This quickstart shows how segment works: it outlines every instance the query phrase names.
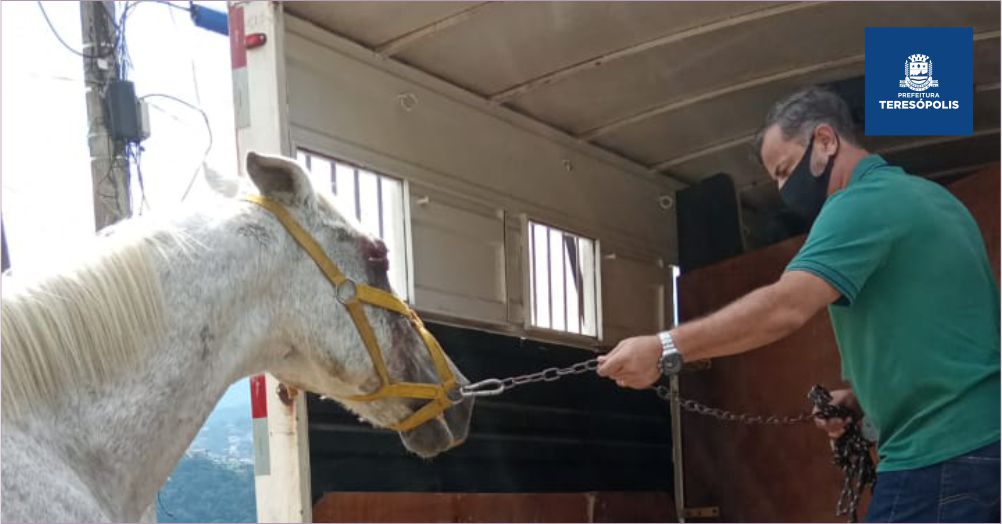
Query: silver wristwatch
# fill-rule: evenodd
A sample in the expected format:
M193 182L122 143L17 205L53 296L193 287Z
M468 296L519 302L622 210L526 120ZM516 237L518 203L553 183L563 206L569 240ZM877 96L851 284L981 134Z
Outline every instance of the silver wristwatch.
M662 351L658 366L661 373L666 376L676 375L682 369L684 362L682 355L675 346L673 339L669 331L658 332L658 337L662 347Z

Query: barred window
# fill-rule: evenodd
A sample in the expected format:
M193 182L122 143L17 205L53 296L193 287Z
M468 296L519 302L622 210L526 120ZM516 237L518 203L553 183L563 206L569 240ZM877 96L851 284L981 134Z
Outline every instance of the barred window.
M593 337L597 337L599 317L597 293L597 241L530 220L528 230L531 325L535 327Z
M395 293L405 300L409 300L409 283L410 273L406 229L404 184L402 180L363 169L355 165L299 148L297 152L297 159L308 168L314 189L328 196L342 214L355 217L365 230L381 239L388 247L390 264L389 279Z

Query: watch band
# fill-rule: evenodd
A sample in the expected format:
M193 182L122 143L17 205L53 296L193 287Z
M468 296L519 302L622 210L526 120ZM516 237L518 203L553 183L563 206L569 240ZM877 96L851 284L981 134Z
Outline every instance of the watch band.
M669 331L660 331L658 335L663 351L677 351L674 341Z

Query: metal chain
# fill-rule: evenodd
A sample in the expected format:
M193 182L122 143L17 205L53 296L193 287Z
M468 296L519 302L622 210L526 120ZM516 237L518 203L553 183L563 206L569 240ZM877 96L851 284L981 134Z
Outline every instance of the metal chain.
M876 481L876 471L870 453L871 443L864 438L858 420L846 426L844 434L835 441L833 449L833 463L843 471L844 479L836 509L836 516L847 516L850 522L856 522L858 505L862 494L867 485L873 485ZM677 399L680 406L687 411L722 421L753 425L794 425L804 423L816 418L844 418L852 413L847 408L831 404L832 397L826 389L820 386L814 386L808 395L809 402L818 410L816 414L808 411L793 416L784 416L738 413L708 406L699 402L676 395L664 384L651 387L661 399L670 402ZM461 387L460 392L463 397L496 396L521 385L539 382L554 382L566 376L581 374L598 369L598 359L591 359L563 368L551 367L535 373L515 376L502 379L492 378Z
M850 522L857 522L857 511L860 499L867 485L876 485L876 470L870 451L871 443L863 436L860 423L849 408L831 404L832 396L827 390L820 386L815 386L808 395L808 399L818 411L818 417L826 419L853 417L853 422L847 425L842 435L833 444L833 463L843 471L844 478L842 488L836 507L836 516L847 516Z
M495 396L521 385L539 382L552 382L569 375L581 374L598 369L598 359L591 359L563 368L551 367L535 373L510 377L503 379L492 378L462 387L460 391L464 397L479 396ZM792 425L810 421L814 417L809 411L793 416L783 416L736 413L721 409L709 407L699 402L679 397L679 403L687 411L729 422L736 422L752 425ZM673 396L668 387L662 384L652 388L662 399L670 402Z
M525 384L540 382L553 382L569 375L581 374L598 369L598 359L592 359L587 361L580 362L568 367L561 368L551 367L535 373L515 376L502 379L493 378L460 387L460 392L464 397L493 396L499 395L506 391Z
M658 385L653 388L657 395L664 400L670 402L676 397L681 407L690 412L728 422L736 422L749 425L791 425L800 424L811 420L815 417L810 411L791 416L766 415L745 413L737 413L717 408L713 408L694 400L682 398L673 394L667 386Z

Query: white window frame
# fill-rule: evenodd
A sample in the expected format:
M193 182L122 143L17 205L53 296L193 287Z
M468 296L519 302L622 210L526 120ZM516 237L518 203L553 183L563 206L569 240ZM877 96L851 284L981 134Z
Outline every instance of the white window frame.
M602 288L601 241L597 238L555 225L546 221L522 215L522 223L523 273L523 286L525 301L524 328L527 333L540 334L547 338L565 339L593 344L603 341ZM594 333L588 333L552 327L553 323L548 326L536 325L536 295L533 282L535 274L532 243L533 235L532 226L533 224L592 242L594 283L594 314L595 318ZM565 300L565 323L568 312Z
M394 286L394 291L407 303L413 306L413 299L415 295L410 196L410 185L407 179L389 174L377 169L370 168L358 163L345 160L338 156L324 152L320 149L302 144L297 144L294 148L297 160L303 163L308 172L313 176L311 170L311 162L303 162L303 156L308 159L319 158L331 163L333 176L338 165L355 170L357 180L359 171L370 173L380 182L386 179L401 183L401 220L402 224L401 239L403 254L400 258L404 266L402 277L405 281L402 290ZM358 188L355 184L356 210L361 203ZM357 222L361 222L357 213L354 217ZM381 193L377 193L380 203L382 205ZM376 236L380 236L378 231L372 231ZM391 263L391 274L395 266Z

